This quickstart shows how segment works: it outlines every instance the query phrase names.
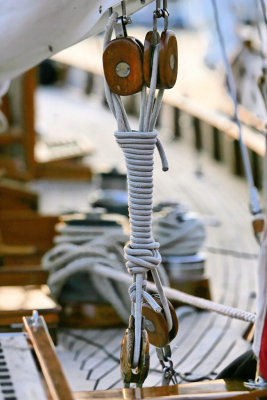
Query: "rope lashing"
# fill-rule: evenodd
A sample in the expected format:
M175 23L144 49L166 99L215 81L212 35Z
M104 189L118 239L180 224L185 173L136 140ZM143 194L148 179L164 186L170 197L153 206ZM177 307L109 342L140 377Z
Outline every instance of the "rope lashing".
M153 132L115 132L116 139L123 151L126 162L129 191L129 207L130 229L130 241L125 247L126 266L130 274L144 274L150 270L154 279L157 283L159 294L161 291L161 285L157 278L157 274L156 269L162 260L158 249L160 244L154 241L152 234L152 224L151 219L153 204L153 156L155 145L157 141L157 134L154 130ZM136 293L132 288L130 291L132 301L136 301ZM172 326L172 319L167 316L167 320L169 331ZM136 283L133 286L138 290Z
M135 338L133 360L133 367L138 366L141 345L142 305L143 299L149 302L155 310L160 312L160 308L154 305L151 297L146 291L146 273L150 270L157 287L165 314L169 331L172 329L172 320L166 296L163 291L161 281L156 269L162 260L158 250L160 244L155 242L152 235L152 211L153 189L153 157L155 145L157 146L162 162L163 171L169 170L167 160L162 144L157 137L157 133L154 129L160 108L164 91L160 90L155 101L159 55L159 44L154 51L152 65L151 83L148 97L145 85L142 90L139 123L139 132L132 131L123 105L119 96L112 92L105 81L105 91L108 104L118 123L118 130L115 134L116 139L124 154L126 162L129 194L130 241L125 247L126 266L129 273L133 275L133 283L129 290L132 303L132 313L135 317ZM104 49L110 41L118 17L117 13L112 13L107 24L104 37Z

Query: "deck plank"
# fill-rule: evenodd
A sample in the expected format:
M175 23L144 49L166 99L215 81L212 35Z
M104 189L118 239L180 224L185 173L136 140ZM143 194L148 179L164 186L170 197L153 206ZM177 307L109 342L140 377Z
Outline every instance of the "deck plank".
M38 399L43 400L47 399L44 388L41 381L41 377L34 361L30 346L28 345L26 336L21 335L17 336L12 336L7 334L6 336L1 336L0 343L0 347L1 361L0 359L1 369L0 376L1 384L0 399L3 400L10 398L15 398L19 400L26 399L33 400ZM3 389L10 390L10 394L4 394Z

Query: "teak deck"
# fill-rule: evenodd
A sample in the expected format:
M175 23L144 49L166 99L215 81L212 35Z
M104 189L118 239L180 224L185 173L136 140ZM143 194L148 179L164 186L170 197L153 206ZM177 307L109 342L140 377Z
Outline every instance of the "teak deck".
M172 141L171 133L162 126L159 130L159 134L164 144L170 167L166 174L161 171L157 153L155 153L155 202L170 199L185 202L192 211L197 211L207 224L207 237L204 250L207 254L206 273L210 277L212 298L222 303L254 312L256 305L256 278L258 246L252 234L251 219L248 210L248 189L245 181L232 175L221 165L202 154L200 159L188 145L191 133L188 128L188 138ZM178 309L179 327L178 337L172 342L173 358L175 369L189 380L202 377L209 379L214 377L232 360L251 347L250 343L243 338L249 327L248 323L207 312L197 312L187 307ZM119 366L119 358L123 329L93 330L62 330L60 330L58 353L72 390L77 392L118 388L122 387ZM59 110L57 117L61 125L57 127L57 134L62 131L62 134L71 129L73 115L78 122L77 135L87 135L96 151L90 158L90 163L99 167L109 165L122 167L123 159L112 133L116 129L114 119L109 111L100 107L98 100L94 97L88 98L78 93L59 89L40 89L37 99L40 111L38 126L53 128L53 109ZM49 185L48 181L34 183L34 187L41 195L40 203L42 212L52 212L83 209L88 205L88 195L94 188L92 184L68 182ZM154 350L151 345L151 371L144 387L160 385L161 380L161 369ZM201 165L202 175L196 174L195 170ZM131 118L131 124L136 126L136 120Z

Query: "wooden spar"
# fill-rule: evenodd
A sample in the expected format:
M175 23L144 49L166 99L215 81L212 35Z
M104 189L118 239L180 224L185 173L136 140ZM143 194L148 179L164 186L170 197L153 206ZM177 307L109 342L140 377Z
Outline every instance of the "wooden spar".
M47 385L51 400L73 400L72 394L66 379L59 361L56 355L52 341L47 333L47 329L42 316L35 319L31 317L23 317L23 322L25 329L28 334L37 357Z

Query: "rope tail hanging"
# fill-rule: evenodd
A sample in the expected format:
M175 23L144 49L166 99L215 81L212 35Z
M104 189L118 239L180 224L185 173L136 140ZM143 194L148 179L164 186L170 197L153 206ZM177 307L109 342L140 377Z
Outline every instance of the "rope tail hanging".
M155 96L158 83L158 72L160 44L155 42L151 54L151 78L148 86L150 87L148 95L146 86L141 79L141 87L139 83L140 76L135 74L139 67L142 75L143 66L138 64L140 47L143 53L142 46L137 39L127 37L125 24L129 22L127 15L124 2L122 2L122 17L118 18L116 13L111 12L105 31L103 60L105 77L105 91L108 104L118 123L118 129L115 133L115 137L124 154L127 171L129 202L130 239L125 248L126 268L133 278L133 282L129 289L129 293L132 305L129 326L124 336L122 348L127 354L121 354L122 375L125 387L129 387L131 381L141 386L148 373L149 360L147 334L144 328L144 319L142 315L142 305L143 301L149 304L156 313L164 312L169 333L173 328L173 318L170 311L169 304L163 289L157 269L161 261L159 250L159 243L154 240L152 232L153 184L153 158L155 146L157 147L162 161L162 167L164 171L168 170L168 165L163 147L157 136L157 131L154 129L160 109L164 88L160 87L156 100ZM139 130L135 131L131 129L120 95L126 95L135 93L141 90L141 107L139 121ZM158 292L160 303L146 291L147 284L146 275L150 270ZM126 54L128 49L135 54L136 63L132 66L127 54L121 57L124 48ZM128 77L129 73L133 74L136 79L126 80L128 85L124 85L125 80L120 78ZM157 9L161 16L167 17L167 9ZM116 34L116 39L110 40L114 29ZM153 36L158 35L154 24ZM132 373L134 368L137 373ZM165 1L163 7L167 6ZM138 88L134 87L135 83Z
M211 0L213 9L215 22L217 31L222 54L224 64L226 72L227 80L231 98L233 103L234 109L234 119L237 125L239 134L239 141L242 158L246 177L249 185L250 193L250 210L253 217L253 227L256 239L260 243L260 236L263 231L264 227L264 219L261 208L257 189L255 186L253 177L249 158L247 148L244 142L243 138L241 122L239 116L234 82L232 73L229 61L227 55L223 36L222 31L219 20L218 8L216 0Z

